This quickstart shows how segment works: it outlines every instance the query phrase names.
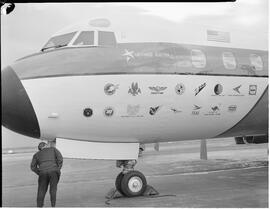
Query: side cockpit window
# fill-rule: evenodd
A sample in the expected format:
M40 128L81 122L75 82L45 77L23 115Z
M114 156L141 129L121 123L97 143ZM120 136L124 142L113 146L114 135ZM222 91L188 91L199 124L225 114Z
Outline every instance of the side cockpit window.
M76 33L77 32L71 32L73 33L69 33L65 34L52 37L45 45L41 50L42 51L49 49L58 48L62 47L67 46L72 39Z
M192 65L197 68L204 68L206 65L206 56L203 51L202 51L198 49L194 49L192 50L191 51L191 55Z
M77 39L74 41L73 45L79 46L82 45L94 45L94 31L82 31L79 35Z
M236 60L234 54L231 52L223 52L222 56L223 64L225 68L231 70L235 70L236 68Z
M98 31L98 45L101 46L115 46L116 44L116 40L114 32L102 31Z
M251 65L255 67L255 71L256 70L258 71L263 70L263 63L262 58L258 55L254 54L250 54L250 57L249 55Z

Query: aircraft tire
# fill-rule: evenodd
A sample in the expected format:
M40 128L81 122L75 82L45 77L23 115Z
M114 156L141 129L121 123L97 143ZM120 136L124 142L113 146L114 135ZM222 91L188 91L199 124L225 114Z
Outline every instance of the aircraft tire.
M141 172L137 171L130 171L130 172L124 175L121 184L121 188L125 196L129 197L133 197L142 195L145 191L147 186L146 178L145 177Z
M121 172L122 173L119 173L117 177L115 182L115 186L116 188L119 192L119 194L120 192L123 196L124 194L121 187L121 183L124 176L125 175Z

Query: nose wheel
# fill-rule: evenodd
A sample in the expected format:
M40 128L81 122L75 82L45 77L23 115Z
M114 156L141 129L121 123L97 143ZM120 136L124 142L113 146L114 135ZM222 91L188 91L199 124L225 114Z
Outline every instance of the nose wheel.
M122 172L117 176L116 180L115 185L118 191L122 194L128 197L133 197L142 195L145 191L147 186L146 178L145 177L141 172L135 170L133 171L129 171L128 173L124 174Z
M117 190L123 195L124 195L124 194L121 188L121 183L124 175L121 171L121 173L119 173L116 179L115 184Z

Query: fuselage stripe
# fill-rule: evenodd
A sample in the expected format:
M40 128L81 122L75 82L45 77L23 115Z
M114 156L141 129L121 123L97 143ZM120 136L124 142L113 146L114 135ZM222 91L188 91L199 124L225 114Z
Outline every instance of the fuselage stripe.
M93 76L112 75L181 75L200 76L219 76L238 77L249 77L264 78L268 78L268 75L242 75L224 74L209 74L201 73L203 74L197 73L196 74L190 73L161 73L163 72L156 73L152 73L146 72L148 73L136 72L132 72L126 73L120 72L122 73L98 73L80 74L71 74L51 75L42 76L24 77L26 78L22 77L19 79L24 80L38 79L45 78L64 77L86 76Z

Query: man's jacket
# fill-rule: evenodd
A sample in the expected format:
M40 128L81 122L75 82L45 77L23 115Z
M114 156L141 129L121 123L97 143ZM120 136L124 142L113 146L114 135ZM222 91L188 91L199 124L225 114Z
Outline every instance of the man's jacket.
M34 172L39 175L39 174L48 172L53 171L59 171L60 173L60 169L62 168L63 161L63 158L61 154L57 149L53 147L48 147L50 148L45 148L35 153L32 159L31 166L31 170Z

